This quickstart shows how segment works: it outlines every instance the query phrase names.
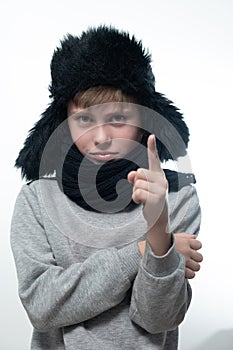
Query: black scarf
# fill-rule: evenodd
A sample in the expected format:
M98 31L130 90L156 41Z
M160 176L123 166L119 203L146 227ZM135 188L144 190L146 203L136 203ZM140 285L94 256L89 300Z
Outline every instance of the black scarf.
M132 151L125 158L114 161L109 161L102 164L95 164L82 155L74 143L69 149L64 161L61 175L57 174L58 182L61 189L69 198L84 209L98 212L111 213L122 211L129 211L133 209L137 206L131 198L132 194L132 185L127 181L127 176L130 171L136 170L140 167L144 168L148 168L147 150L147 144L148 134L144 134L141 143ZM179 173L164 168L165 174L169 184L169 191L177 191L182 187L190 183L195 181L193 174L187 174Z

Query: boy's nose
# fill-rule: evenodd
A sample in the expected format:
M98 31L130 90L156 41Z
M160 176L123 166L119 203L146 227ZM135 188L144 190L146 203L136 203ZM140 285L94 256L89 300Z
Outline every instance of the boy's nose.
M93 139L95 146L97 146L103 148L104 148L108 147L111 143L111 137L109 133L109 131L107 125L102 125L97 127L93 130L94 134Z

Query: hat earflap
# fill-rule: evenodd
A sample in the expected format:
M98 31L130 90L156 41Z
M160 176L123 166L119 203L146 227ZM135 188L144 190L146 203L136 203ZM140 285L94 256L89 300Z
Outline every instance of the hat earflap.
M185 156L187 152L187 147L189 140L189 130L186 124L183 119L183 115L179 111L173 104L172 101L168 100L164 95L158 92L155 92L154 100L152 108L158 113L158 116L155 115L152 122L153 126L152 127L153 131L157 137L157 148L159 156L161 162L169 160L177 160L178 157Z
M56 145L54 142L54 149L46 150L46 154L44 157L43 152L50 137L54 131L58 126L66 117L66 111L64 106L59 106L54 100L45 111L42 115L42 117L34 126L29 132L29 134L24 143L24 145L19 154L16 160L15 165L17 168L21 168L22 177L25 177L26 180L34 180L38 179L42 175L48 175L54 173L58 159L59 155L59 139Z

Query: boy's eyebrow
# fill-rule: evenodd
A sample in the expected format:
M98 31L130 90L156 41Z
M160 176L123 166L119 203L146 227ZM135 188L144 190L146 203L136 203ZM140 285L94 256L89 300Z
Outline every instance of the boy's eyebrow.
M105 113L105 115L109 115L122 114L128 115L135 114L136 110L129 108L119 108L119 109Z
M86 115L91 115L91 113L84 110L82 111L74 112L70 112L72 113L67 116L69 117L73 117L78 116L76 117Z

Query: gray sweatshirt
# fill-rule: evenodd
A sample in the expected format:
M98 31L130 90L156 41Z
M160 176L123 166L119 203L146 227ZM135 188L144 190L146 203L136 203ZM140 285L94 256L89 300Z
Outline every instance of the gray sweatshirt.
M23 186L17 198L12 220L11 241L17 271L19 287L19 296L33 326L31 350L88 350L177 349L178 339L178 326L184 318L191 299L191 288L185 277L185 262L183 256L175 251L174 242L165 256L155 256L147 242L144 257L139 254L137 242L146 238L146 225L140 206L130 212L107 214L86 211L78 206L62 193L55 179L42 179ZM170 193L168 198L171 230L175 233L185 231L191 234L197 234L200 226L200 210L195 187L189 184L176 193Z

